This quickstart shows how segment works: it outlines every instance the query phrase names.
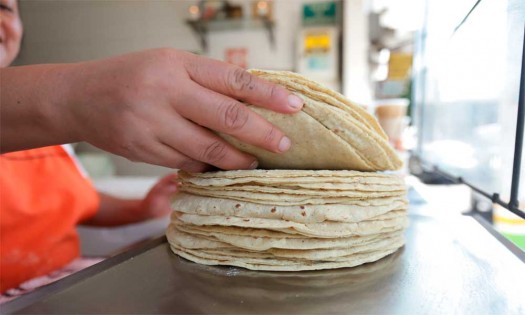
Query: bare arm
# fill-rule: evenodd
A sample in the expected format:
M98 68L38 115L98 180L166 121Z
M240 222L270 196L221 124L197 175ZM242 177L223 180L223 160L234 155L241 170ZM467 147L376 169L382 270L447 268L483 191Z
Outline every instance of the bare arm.
M20 67L1 70L1 148L2 152L68 142L86 141L104 150L138 161L191 171L201 171L212 165L222 169L244 169L256 167L257 162L253 157L238 150L209 130L217 131L232 135L243 141L266 149L273 152L283 152L289 149L290 142L281 131L245 106L241 100L284 113L294 113L302 108L302 100L282 87L260 79L235 66L173 49L157 49L102 60L66 65L51 65Z
M99 193L100 197L100 207L96 215L89 220L82 222L80 224L95 226L116 226L139 222L145 219L140 213L142 200L138 199L125 199L119 198L109 195L103 193Z
M0 152L2 153L51 145L74 142L81 140L70 124L71 119L67 117L68 110L65 105L70 97L69 85L67 79L75 65L38 65L32 66L5 68L0 69L0 131Z

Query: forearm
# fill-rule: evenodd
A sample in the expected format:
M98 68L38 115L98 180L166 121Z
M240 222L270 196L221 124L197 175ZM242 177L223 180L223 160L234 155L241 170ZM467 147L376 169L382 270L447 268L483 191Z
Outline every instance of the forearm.
M226 170L256 168L257 164L255 157L239 150L219 136L215 132L227 134L243 142L277 153L282 153L290 148L291 142L278 128L246 106L242 101L285 114L290 114L300 111L304 101L285 88L251 74L238 67L178 50L165 48L135 53L99 60L63 65L48 65L7 68L1 70L0 114L1 118L0 153L62 143L85 141L101 149L133 160L196 172L204 171L211 165Z
M5 68L0 70L0 81L1 85L0 96L0 153L58 144L80 141L74 131L68 113L68 107L72 91L71 74L75 65L49 64L51 65L43 65Z
M139 222L145 219L141 213L142 201L141 199L124 199L111 196L100 192L100 206L96 215L88 220L80 223L85 225L100 226L116 226Z

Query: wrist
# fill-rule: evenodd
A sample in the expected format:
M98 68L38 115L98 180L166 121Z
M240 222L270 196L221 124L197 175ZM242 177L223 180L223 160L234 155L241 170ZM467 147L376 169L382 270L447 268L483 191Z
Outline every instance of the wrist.
M138 222L142 220L140 216L141 214L140 209L141 203L141 199L125 199L119 198L102 193L100 193L100 204L99 209L95 216L84 222L82 224L97 226L119 226Z
M41 95L42 103L42 115L45 119L48 128L54 136L58 143L69 143L83 141L78 131L79 123L75 120L74 109L80 96L78 94L82 89L76 77L77 64L60 64L50 66L42 74L37 85Z
M124 199L113 197L111 198L115 201L109 205L105 210L105 225L109 225L113 226L124 225L138 222L142 220L141 215L141 199Z
M78 141L78 137L74 131L74 125L69 122L70 91L74 88L69 81L72 65L49 64L42 65L14 67L2 69L1 82L2 89L0 106L2 119L1 152L8 152Z
M87 98L83 84L81 63L75 64L65 64L56 69L53 75L61 93L56 93L55 104L59 109L59 115L54 117L56 126L61 126L58 131L63 133L67 143L85 141L81 132L81 127L83 123L77 114L79 106L84 106L84 103Z

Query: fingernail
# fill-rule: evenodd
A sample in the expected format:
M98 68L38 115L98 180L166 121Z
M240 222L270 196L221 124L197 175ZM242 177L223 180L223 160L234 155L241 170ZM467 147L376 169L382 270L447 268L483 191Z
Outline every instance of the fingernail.
M256 169L258 165L258 161L256 160L254 161L253 161L249 167L249 169Z
M284 152L288 150L289 149L291 145L291 141L288 137L284 136L280 141L279 146L278 148L280 152Z
M290 94L288 97L288 105L294 109L300 109L302 108L304 103L302 99L299 97L293 94Z

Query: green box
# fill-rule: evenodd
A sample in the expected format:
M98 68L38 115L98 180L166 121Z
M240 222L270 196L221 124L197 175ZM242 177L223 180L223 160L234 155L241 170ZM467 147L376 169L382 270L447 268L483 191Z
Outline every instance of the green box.
M305 26L332 25L337 24L338 20L338 13L340 6L340 1L333 1L331 2L320 2L308 3L303 5L303 13L302 24Z

